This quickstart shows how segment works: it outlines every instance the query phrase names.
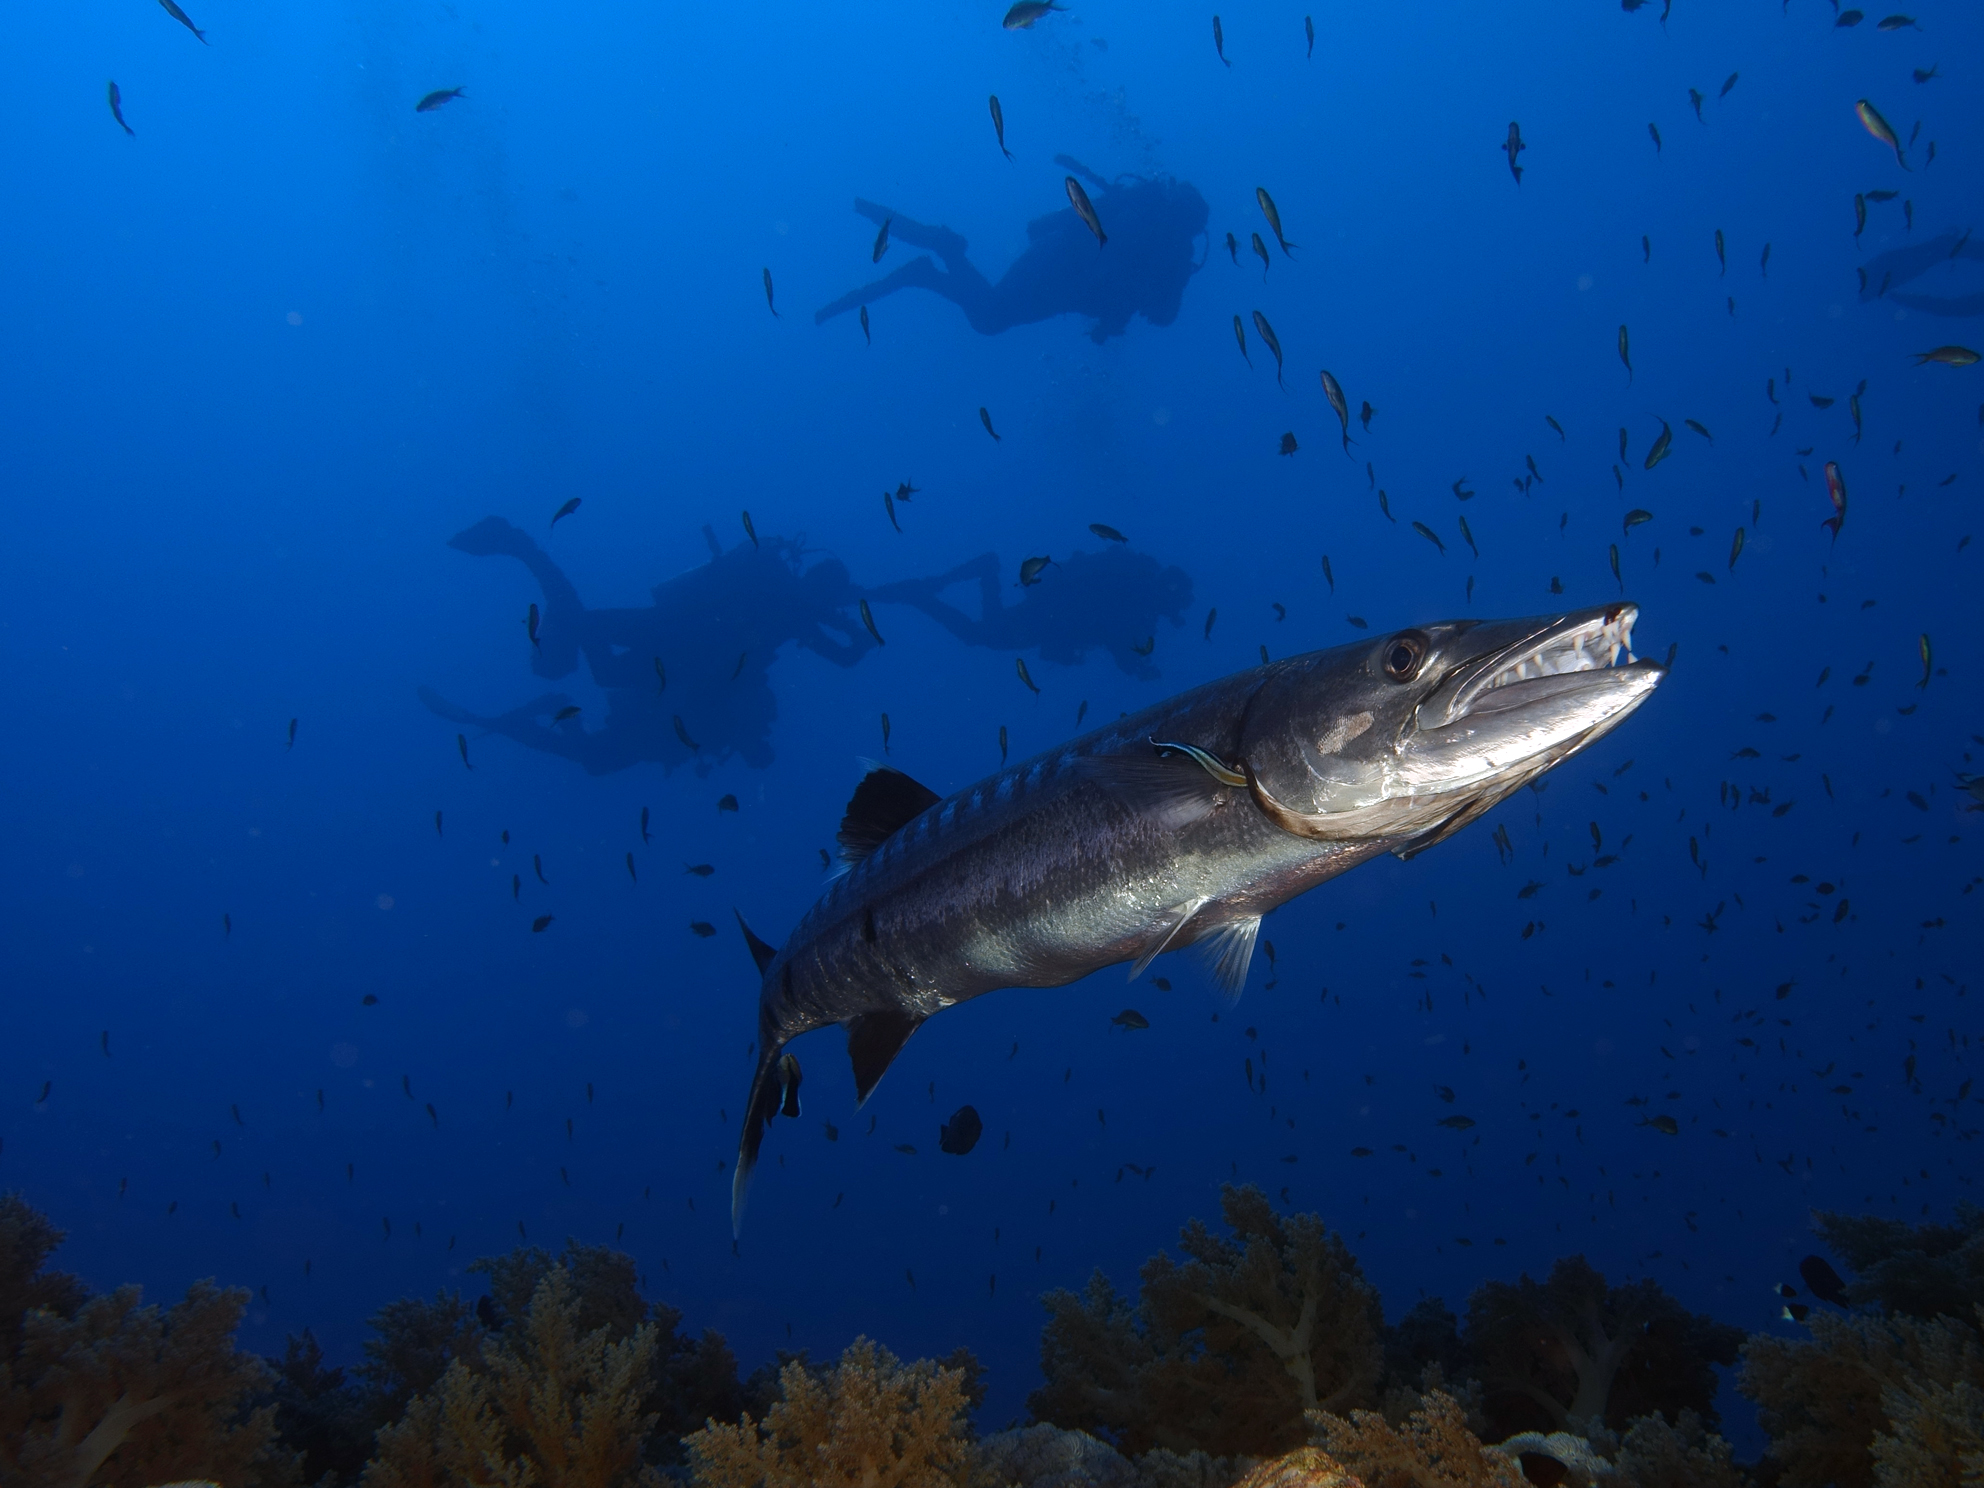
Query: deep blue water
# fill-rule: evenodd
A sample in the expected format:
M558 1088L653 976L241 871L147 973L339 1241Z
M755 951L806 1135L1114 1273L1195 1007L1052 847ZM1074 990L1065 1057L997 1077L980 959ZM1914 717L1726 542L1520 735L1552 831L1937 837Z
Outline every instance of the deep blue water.
M465 1263L518 1242L620 1241L663 1296L754 1364L786 1345L831 1355L864 1330L907 1357L969 1344L990 1366L994 1423L1037 1382L1038 1293L1101 1268L1122 1283L1237 1175L1345 1230L1394 1314L1576 1251L1746 1328L1770 1328L1814 1206L1922 1217L1975 1194L1969 1073L1979 862L1959 774L1977 768L1976 545L1984 372L1912 360L1984 331L1893 296L1977 296L1979 13L1925 4L1918 29L1839 28L1819 0L1703 6L1316 6L1313 60L1297 5L1230 4L1221 66L1204 10L1091 2L1009 33L996 6L265 5L203 0L203 45L147 0L17 13L5 110L9 311L0 382L8 519L0 607L13 699L5 735L0 1174L69 1231L65 1266L164 1298L203 1274L260 1288L243 1339L268 1352L306 1325L348 1362L379 1303L464 1282ZM732 909L776 943L807 908L862 756L881 756L945 793L1076 731L1256 662L1445 616L1516 616L1614 600L1624 591L1673 676L1623 728L1431 854L1365 866L1275 913L1243 1000L1227 1010L1193 954L1055 991L1002 991L934 1019L859 1114L836 1034L802 1040L807 1118L774 1126L736 1250L726 1211L757 993ZM879 265L856 196L961 234L993 278L1066 203L1061 153L1126 192L1133 177L1189 184L1210 212L1176 319L1095 342L1075 314L981 336L941 297L909 290L817 327L812 310L917 256L899 236ZM817 619L796 587L744 593L747 509L765 554L788 538L868 591L992 560L1008 606L1093 578L1075 665L1014 645L970 645L906 603L875 602L880 649L842 607L841 660L795 644ZM645 675L649 634L673 673L604 687L572 647L575 622L517 562L447 546L490 515L526 532L595 611L677 597L621 660ZM526 725L563 754L435 714L420 689L485 718L558 694ZM1178 622L1130 620L1162 566L1190 578ZM937 1153L937 1123L969 1101L988 1133L968 1158ZM1093 522L1117 527L1149 569L1095 576ZM1854 118L1864 97L1911 143L1907 171ZM1927 242L1957 253L1902 284L1888 254ZM1836 543L1821 468L1832 459L1852 494ZM1318 383L1327 367L1351 401L1347 448ZM1254 187L1277 201L1293 254L1274 248ZM1280 337L1285 392L1250 318L1259 309ZM1151 678L1110 658L1149 631ZM910 479L896 532L878 494ZM1518 120L1521 184L1498 149ZM1673 455L1641 468L1664 419ZM1060 561L1022 591L1021 560Z

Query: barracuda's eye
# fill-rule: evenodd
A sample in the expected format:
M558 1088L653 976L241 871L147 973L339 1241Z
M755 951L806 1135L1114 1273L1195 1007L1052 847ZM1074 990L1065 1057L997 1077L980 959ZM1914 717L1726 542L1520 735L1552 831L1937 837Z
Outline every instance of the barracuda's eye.
M1423 662L1427 649L1424 638L1415 633L1405 633L1388 642L1384 655L1384 670L1388 678L1399 683L1409 682L1416 676Z

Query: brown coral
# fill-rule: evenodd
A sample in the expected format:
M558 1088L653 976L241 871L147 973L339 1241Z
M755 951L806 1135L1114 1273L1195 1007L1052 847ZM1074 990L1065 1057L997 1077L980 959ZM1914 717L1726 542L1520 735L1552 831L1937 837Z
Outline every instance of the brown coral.
M1877 1488L1975 1488L1984 1482L1984 1388L1966 1379L1951 1385L1915 1382L1904 1388L1892 1388L1883 1396L1891 1431L1875 1436L1871 1451Z
M1884 1396L1891 1390L1984 1383L1984 1355L1974 1330L1947 1317L1930 1320L1822 1313L1811 1316L1809 1341L1753 1334L1745 1348L1739 1390L1757 1403L1760 1422L1772 1440L1772 1455L1781 1468L1779 1482L1787 1488L1869 1488L1877 1482L1872 1449L1876 1435L1891 1427Z
M1232 1238L1218 1237L1196 1218L1181 1232L1182 1263L1161 1252L1142 1267L1140 1303L1131 1309L1098 1273L1082 1297L1060 1290L1042 1299L1051 1314L1041 1342L1044 1384L1027 1402L1036 1416L1066 1427L1106 1432L1133 1455L1157 1446L1222 1456L1284 1453L1304 1440L1304 1412L1372 1402L1382 1365L1380 1302L1347 1248L1313 1213L1282 1218L1258 1187L1229 1185L1222 1190L1222 1210Z
M1709 1430L1694 1412L1683 1410L1674 1424L1659 1416L1638 1417L1628 1429L1615 1457L1617 1488L1746 1488L1750 1478L1734 1464L1731 1444Z
M1326 1451L1371 1488L1526 1488L1527 1481L1514 1458L1482 1443L1468 1428L1461 1405L1452 1397L1437 1391L1427 1394L1423 1405L1396 1429L1377 1411L1353 1410L1348 1418L1322 1412L1311 1419Z
M379 1433L379 1453L364 1473L365 1488L615 1488L660 1481L641 1459L655 1417L644 1411L652 1385L653 1327L645 1324L617 1342L604 1324L584 1333L571 1275L562 1267L551 1267L537 1284L524 1315L482 1347L475 1369L459 1357L449 1364L437 1388L412 1400L403 1419Z
M1326 1453L1313 1447L1306 1447L1259 1465L1235 1484L1233 1488L1367 1488L1364 1484Z
M856 1338L832 1370L817 1378L800 1360L790 1361L781 1373L782 1395L758 1425L746 1413L734 1427L713 1421L687 1438L694 1482L701 1488L813 1488L817 1485L844 1485L848 1488L950 1488L967 1481L972 1463L964 1373L923 1359L906 1365L866 1338Z
M1465 1339L1486 1389L1489 1420L1498 1435L1532 1426L1581 1432L1604 1426L1620 1429L1633 1417L1691 1409L1712 1426L1716 1420L1712 1404L1718 1383L1713 1364L1734 1364L1743 1336L1741 1331L1688 1311L1651 1279L1613 1287L1579 1255L1558 1260L1543 1283L1524 1275L1517 1284L1487 1282L1470 1297Z
M0 1479L47 1488L135 1488L176 1479L213 1478L236 1484L283 1481L291 1462L273 1449L273 1408L245 1411L247 1400L269 1383L270 1373L258 1357L236 1351L233 1336L250 1294L199 1281L170 1309L144 1304L135 1285L92 1298L74 1277L40 1270L62 1235L15 1195L0 1196Z

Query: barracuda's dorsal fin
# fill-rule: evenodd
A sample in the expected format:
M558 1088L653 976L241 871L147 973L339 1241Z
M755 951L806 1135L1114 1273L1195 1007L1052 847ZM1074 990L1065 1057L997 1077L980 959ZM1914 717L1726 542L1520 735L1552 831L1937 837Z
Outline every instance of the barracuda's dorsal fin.
M864 1103L890 1064L923 1020L920 1016L901 1011L879 1011L859 1015L848 1022L848 1047L856 1087L857 1105Z
M876 765L863 777L851 798L837 834L842 862L852 865L861 861L886 839L942 798L904 773L887 766Z

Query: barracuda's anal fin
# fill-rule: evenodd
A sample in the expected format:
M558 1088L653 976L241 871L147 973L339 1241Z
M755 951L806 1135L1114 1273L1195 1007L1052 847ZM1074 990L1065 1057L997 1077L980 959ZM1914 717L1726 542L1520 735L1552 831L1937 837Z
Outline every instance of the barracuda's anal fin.
M758 971L762 976L776 955L776 949L756 936L742 917L741 911L733 910L739 925Z
M857 1106L865 1102L889 1066L924 1019L918 1015L897 1011L879 1011L859 1015L848 1022L848 1050L856 1086Z
M1203 939L1211 964L1212 974L1229 1000L1237 1000L1242 993L1263 918L1258 915L1220 925Z
M1203 819L1233 796L1232 789L1217 779L1188 754L1152 754L1091 755L1078 766L1134 810L1167 831L1175 831Z
M1132 982L1145 971L1154 959L1175 943L1189 921L1209 901L1204 897L1197 897L1173 906L1165 911L1127 975Z
M938 794L893 767L876 765L862 778L851 798L837 834L842 862L851 865L861 861L886 839L942 799Z

